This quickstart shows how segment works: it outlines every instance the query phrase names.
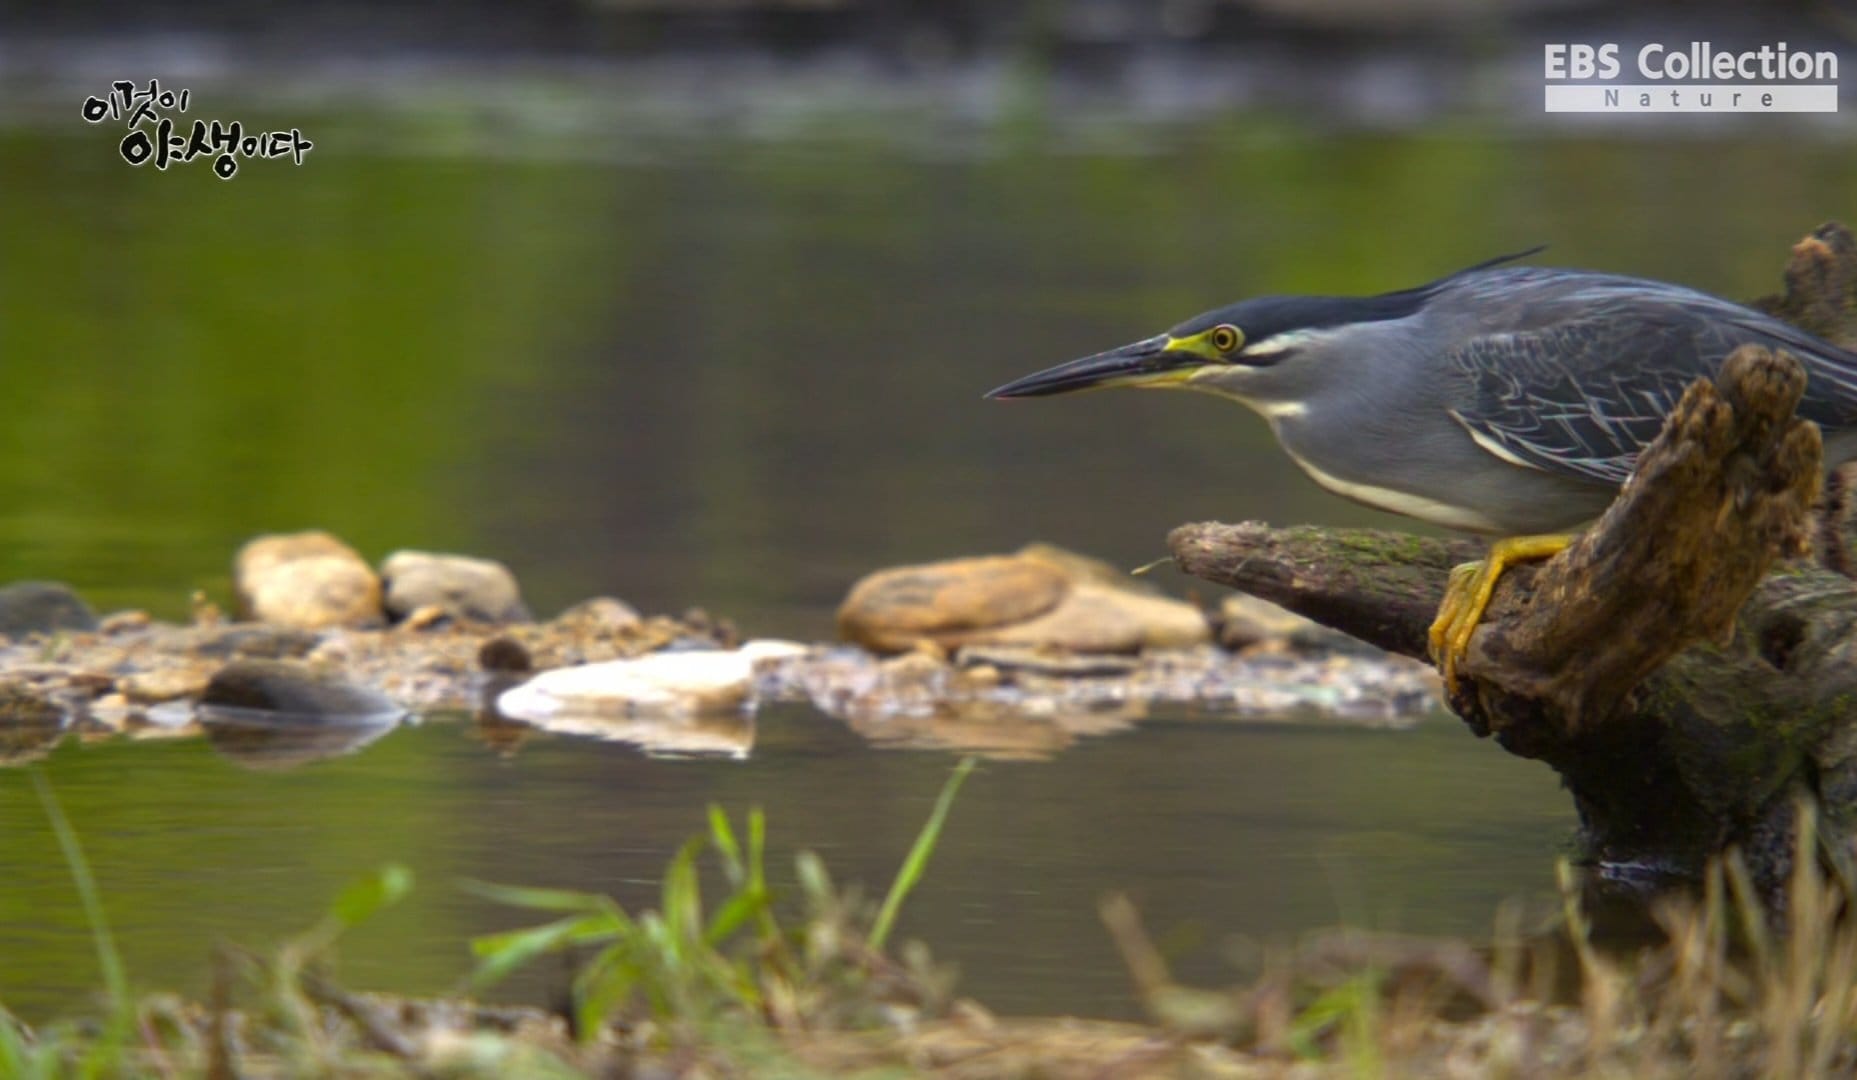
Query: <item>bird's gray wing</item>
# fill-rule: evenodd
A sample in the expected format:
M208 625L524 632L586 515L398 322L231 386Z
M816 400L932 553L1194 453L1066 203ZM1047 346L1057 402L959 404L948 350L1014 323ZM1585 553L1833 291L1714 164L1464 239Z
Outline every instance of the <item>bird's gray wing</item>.
M1714 373L1710 359L1725 354L1727 343L1702 340L1716 336L1706 324L1684 319L1640 319L1625 324L1602 317L1560 322L1525 332L1487 334L1473 339L1448 355L1457 378L1451 413L1483 449L1511 463L1594 482L1617 485L1629 478L1640 450L1655 438L1689 383L1699 375Z

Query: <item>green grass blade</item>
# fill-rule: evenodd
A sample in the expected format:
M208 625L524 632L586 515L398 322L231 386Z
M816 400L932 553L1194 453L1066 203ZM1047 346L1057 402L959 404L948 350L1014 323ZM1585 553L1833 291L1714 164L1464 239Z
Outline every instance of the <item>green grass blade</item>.
M720 946L727 940L751 917L758 917L766 908L766 896L745 887L727 899L711 920L705 934L705 941L712 947Z
M873 951L881 951L891 931L902 904L921 878L936 846L947 815L960 788L975 764L975 759L969 756L959 763L941 790L934 808L892 884L870 933L868 944Z
M512 886L467 879L462 882L463 888L481 897L511 906L540 911L585 914L617 910L611 898L602 895L571 890Z
M811 909L821 910L830 905L834 897L833 887L829 872L815 852L801 850L794 859L796 877Z
M11 1015L0 1009L0 1076L13 1077L27 1077L37 1075L38 1071L30 1063L33 1057L31 1047L24 1029Z
M597 1041L614 1016L631 998L643 975L636 960L623 942L603 951L585 966L575 980L574 993L575 1026L581 1043L592 1043Z
M786 943L773 910L772 895L767 884L765 865L765 841L766 829L765 814L761 808L755 806L748 815L747 891L761 900L757 914L762 948L785 951Z
M39 769L32 769L31 774L38 797L61 849L85 914L95 946L107 993L115 1010L125 1010L129 1004L129 991L126 973L105 914L96 884L75 832L63 812L48 781Z
M500 981L517 968L544 954L572 945L591 944L611 940L621 935L621 927L600 915L584 915L564 918L541 926L482 936L471 940L471 950L481 961L472 978L472 985L481 988Z
M131 1000L126 973L101 902L100 894L75 832L57 800L48 780L39 769L30 770L39 800L59 844L88 923L98 958L111 1011L100 1035L88 1044L78 1061L77 1074L87 1078L116 1073L135 1026L135 1003Z
M413 886L413 873L406 867L396 864L390 864L351 883L339 894L329 913L343 929L351 928L365 921L384 908L393 905L406 896Z
M742 858L741 849L727 815L718 804L712 803L707 807L712 841L722 862L725 873L731 885L739 887L745 879L745 869Z
M685 843L669 863L663 878L660 911L679 951L703 939L704 931L700 886L696 870L696 858L708 843L707 838L695 837Z

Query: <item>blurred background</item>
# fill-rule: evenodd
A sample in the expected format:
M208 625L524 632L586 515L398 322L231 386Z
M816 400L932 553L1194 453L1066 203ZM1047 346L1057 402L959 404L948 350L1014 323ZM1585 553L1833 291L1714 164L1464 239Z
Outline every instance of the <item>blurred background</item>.
M1267 292L1368 292L1412 285L1497 253L1548 243L1547 261L1656 275L1736 297L1770 291L1790 242L1827 217L1849 216L1857 181L1852 109L1834 115L1551 117L1541 111L1543 41L1778 41L1854 54L1852 9L1821 2L1739 5L1453 0L1096 0L943 4L897 0L559 0L549 3L15 3L0 18L0 401L0 576L67 579L100 604L179 614L194 587L226 600L230 551L252 532L320 525L377 556L399 545L464 550L508 561L541 613L602 591L655 611L701 604L760 633L818 638L849 581L874 566L1051 540L1131 565L1152 561L1172 524L1211 517L1360 523L1373 517L1317 490L1277 453L1261 423L1231 404L1184 395L1109 395L1004 406L978 396L1013 375L1135 338L1243 296ZM251 160L222 182L207 162L131 169L119 156L120 123L84 124L79 105L121 78L191 90L190 118L302 131L315 145L303 162Z
M1542 242L1552 263L1643 273L1742 298L1773 291L1790 243L1825 219L1857 215L1857 104L1821 116L1548 116L1541 111L1543 43L1697 39L1857 52L1850 5L1447 0L969 0L612 0L72 4L13 0L0 16L0 577L67 580L100 607L182 617L193 589L228 604L231 552L257 531L326 527L374 558L400 546L469 552L509 563L539 615L602 592L655 612L700 605L756 634L821 639L850 581L871 568L1051 541L1132 567L1157 558L1172 525L1210 518L1418 527L1338 501L1302 477L1245 410L1196 395L1108 394L1006 405L979 396L1012 376L1139 337L1246 294L1391 290ZM941 755L875 753L833 721L791 710L763 716L752 762L652 763L611 745L548 743L509 762L438 724L291 775L243 773L201 744L59 749L50 766L94 855L134 972L196 988L210 938L262 939L308 922L339 883L382 860L411 860L423 876L417 899L362 942L350 970L361 984L430 992L463 972L462 936L509 920L452 888L457 875L615 890L632 903L710 799L767 806L779 846L816 846L849 876L883 881L946 772ZM1548 774L1505 759L1440 716L1415 733L1218 724L1177 715L1038 766L992 766L971 784L906 927L965 964L967 989L1006 1011L1132 1012L1125 981L1093 914L1103 891L1135 887L1153 924L1288 935L1341 919L1431 932L1480 933L1501 897L1545 888L1572 814ZM0 897L0 1001L39 1015L83 1001L90 945L49 837L11 828L0 842L13 884ZM118 154L121 123L85 124L79 106L117 79L189 89L187 118L300 131L315 145L303 162L251 160L222 182L205 162L131 169ZM6 821L37 820L18 773L0 778Z

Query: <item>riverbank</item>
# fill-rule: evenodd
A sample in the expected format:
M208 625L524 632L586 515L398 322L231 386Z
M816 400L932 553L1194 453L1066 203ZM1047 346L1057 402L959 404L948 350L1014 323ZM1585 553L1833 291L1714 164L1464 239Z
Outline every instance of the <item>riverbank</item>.
M381 573L327 534L295 534L246 544L236 569L242 619L200 597L187 623L164 622L134 610L95 617L77 594L53 584L17 585L0 594L0 615L14 631L0 638L0 714L10 763L34 760L63 739L220 737L254 753L270 748L299 762L357 749L398 723L428 712L467 712L486 730L529 730L632 744L652 753L749 755L758 709L805 702L877 745L971 751L1003 757L1048 756L1080 738L1126 731L1156 708L1202 709L1240 718L1310 718L1375 726L1406 727L1435 706L1436 679L1425 666L1361 648L1268 606L1238 599L1204 610L1136 584L1105 565L1052 549L885 571L853 589L840 616L851 643L744 640L733 624L702 611L646 617L616 598L589 598L544 621L530 618L513 575L498 565L461 556L397 553L382 561ZM257 691L235 684L255 670L269 683Z

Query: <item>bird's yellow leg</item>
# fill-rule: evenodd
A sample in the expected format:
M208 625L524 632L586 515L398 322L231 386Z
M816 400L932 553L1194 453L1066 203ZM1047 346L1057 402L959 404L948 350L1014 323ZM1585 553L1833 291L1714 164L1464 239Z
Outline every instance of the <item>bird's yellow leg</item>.
M1457 665L1466 655L1470 640L1493 595L1494 589L1503 572L1516 562L1550 558L1564 550L1574 541L1574 535L1550 534L1507 538L1494 542L1486 560L1463 564L1453 569L1444 599L1429 632L1430 652L1448 686L1455 684Z

